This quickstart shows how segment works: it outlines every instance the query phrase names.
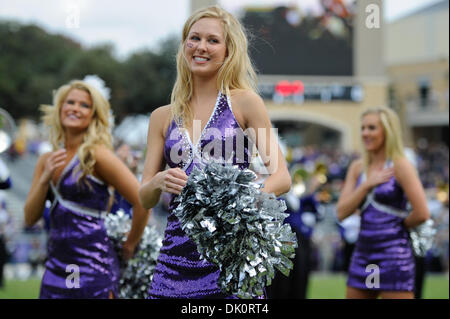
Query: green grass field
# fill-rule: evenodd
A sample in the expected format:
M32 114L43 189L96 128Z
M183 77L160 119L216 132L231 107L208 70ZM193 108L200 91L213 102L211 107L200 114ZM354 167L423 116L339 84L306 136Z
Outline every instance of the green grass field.
M325 275L319 274L314 274L311 278L308 293L309 299L343 299L345 295L346 277L343 275L329 274ZM39 296L40 279L31 279L24 281L14 280L6 281L4 289L0 289L0 299L34 299ZM425 279L423 291L424 293L423 299L449 299L449 280L447 275L428 275Z
M346 281L347 277L343 275L328 274L326 275L317 274L312 277L308 290L308 299L341 299L345 298ZM449 299L449 279L447 275L436 275L432 274L425 277L425 280L423 290L423 299Z

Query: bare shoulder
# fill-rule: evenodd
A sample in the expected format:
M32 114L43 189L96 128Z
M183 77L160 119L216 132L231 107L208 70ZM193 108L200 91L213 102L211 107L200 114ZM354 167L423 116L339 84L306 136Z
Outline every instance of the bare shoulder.
M167 105L161 106L157 108L151 113L151 117L157 117L160 119L169 116L171 111L171 104Z
M95 165L94 168L94 176L102 180L108 184L112 184L110 179L113 174L120 172L122 172L122 167L124 166L122 162L115 154L110 148L105 145L97 144L99 145L94 146Z
M395 167L399 167L401 169L407 167L412 168L410 167L414 167L412 163L405 157L400 157L393 161L394 165L394 169Z
M255 92L251 90L241 89L236 89L231 91L231 97L230 97L233 110L236 118L241 125L241 127L248 128L250 119L254 119L259 116L267 114L267 110L266 109L262 98Z
M405 176L409 176L410 174L414 174L416 173L416 169L412 163L405 157L402 157L395 160L394 161L394 172L395 176L399 179L401 179Z
M156 127L157 131L159 131L161 135L161 136L165 136L165 134L168 128L170 123L169 122L171 115L171 104L159 107L152 112L150 116L150 123Z
M94 154L96 162L96 163L101 164L108 163L110 160L115 158L115 155L111 149L106 146L101 144L98 144L94 146Z
M44 153L45 154L40 155L36 163L36 167L42 167L46 164L45 163L52 153L53 152L48 152Z
M357 159L353 161L352 162L349 167L349 171L348 169L349 175L350 175L357 178L362 172L363 170L363 160L361 159Z
M38 175L42 173L45 167L47 159L49 158L52 153L53 152L47 152L39 156L36 162L34 169L34 173L35 175L38 174Z
M38 161L39 162L45 162L49 157L52 153L53 152L46 152L39 156Z
M236 89L231 91L231 98L233 105L238 107L242 108L244 105L246 109L251 108L264 107L264 103L262 98L255 92L251 90L245 89Z

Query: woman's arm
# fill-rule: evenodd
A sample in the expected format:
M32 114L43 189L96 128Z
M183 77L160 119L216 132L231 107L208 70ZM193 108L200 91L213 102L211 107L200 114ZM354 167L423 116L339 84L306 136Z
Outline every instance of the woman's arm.
M161 107L152 112L149 125L147 141L147 151L141 185L139 192L139 197L142 204L145 208L152 208L158 203L160 196L163 191L178 195L186 184L187 176L184 171L179 168L173 168L163 171L164 167L164 160L163 156L165 139L164 133L166 129L168 119L170 115L170 105Z
M344 185L338 200L337 207L337 216L340 222L343 220L355 212L356 212L362 202L365 198L370 189L367 184L368 183L363 183L355 190L358 177L362 170L362 160L355 160L350 166L346 175Z
M413 228L421 224L431 217L427 204L426 196L422 184L414 167L406 158L402 158L394 162L394 172L396 179L399 183L404 191L407 198L410 202L413 209L409 216L404 221L405 228Z
M56 169L64 165L67 157L66 151L64 149L44 154L38 159L34 172L32 183L24 205L24 219L26 227L31 227L42 217L45 206L46 197L49 189L49 184Z
M233 95L233 103L242 115L242 119L245 124L246 130L251 132L251 136L255 141L259 153L267 169L270 176L265 181L265 185L262 191L269 193L274 193L277 197L288 192L291 187L291 177L287 168L285 160L278 143L278 139L272 127L269 116L263 101L260 96L253 92L240 90Z
M139 201L138 190L139 192L139 183L137 179L120 159L110 150L104 146L96 146L95 153L96 163L94 168L97 175L108 184L114 187L133 207L132 227L123 246L124 259L129 259L132 255L136 246L140 240L148 220L149 215L149 211L143 208Z

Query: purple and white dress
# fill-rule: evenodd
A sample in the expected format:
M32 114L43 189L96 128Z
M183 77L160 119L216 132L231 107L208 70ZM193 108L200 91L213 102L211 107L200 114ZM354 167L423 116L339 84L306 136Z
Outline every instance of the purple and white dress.
M403 190L395 178L391 177L389 181L376 187L369 193L365 202L361 208L361 227L349 269L347 286L366 290L391 291L414 291L415 262L408 231L403 224L404 218L408 216L407 205L407 199ZM365 173L360 176L359 183L365 178ZM387 162L386 167L392 163ZM374 276L379 276L377 281Z
M56 185L51 184L54 200L50 212L50 228L48 242L48 254L39 297L44 299L67 298L79 298L83 299L98 298L108 298L111 291L117 297L119 274L119 262L111 241L107 235L104 223L104 218L107 214L106 210L110 196L107 185L93 176L87 176L90 187L81 181L77 184L77 180L81 172L74 169L80 164L76 154L71 161L64 169Z
M169 214L163 243L155 270L151 286L149 290L149 298L237 298L233 296L225 295L218 286L219 268L215 265L200 258L196 245L181 228L179 220L173 212L175 207L173 194L169 208ZM248 168L251 158L251 141L244 133L232 112L230 100L227 96L219 93L214 109L207 124L203 130L198 143L194 146L186 130L179 127L175 121L170 124L166 136L164 148L164 157L166 162L171 168L178 167L182 169L189 175L193 168L202 166L202 159L212 158L226 160L242 169Z

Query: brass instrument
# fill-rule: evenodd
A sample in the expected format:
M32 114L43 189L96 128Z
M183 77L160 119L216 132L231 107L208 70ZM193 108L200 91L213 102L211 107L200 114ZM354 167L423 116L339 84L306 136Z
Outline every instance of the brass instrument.
M292 188L293 192L296 196L300 197L309 191L315 192L320 186L326 184L327 180L327 176L328 170L325 164L317 161L312 172L308 172L304 165L298 164L292 167L290 171L292 178Z

